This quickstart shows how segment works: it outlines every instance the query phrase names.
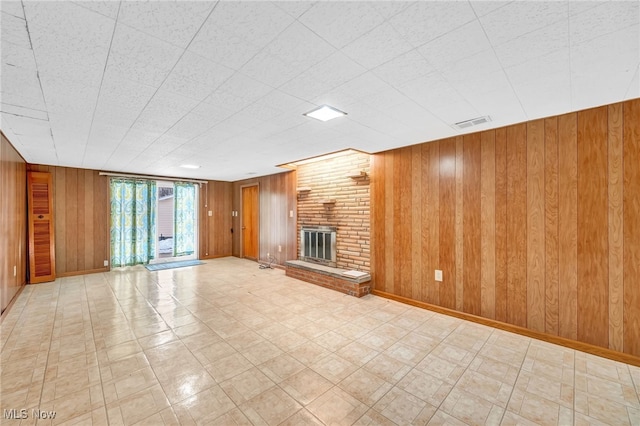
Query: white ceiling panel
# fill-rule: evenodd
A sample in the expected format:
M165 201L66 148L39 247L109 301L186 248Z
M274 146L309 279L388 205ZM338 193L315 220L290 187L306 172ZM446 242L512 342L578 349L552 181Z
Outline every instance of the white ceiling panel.
M565 22L561 21L550 25L518 37L500 45L495 48L496 54L499 59L502 66L506 68L523 63L550 53L562 50L568 53L569 43L569 29Z
M185 2L62 2L1 2L1 77L2 129L29 162L150 174L229 180L279 172L275 165L350 147L372 152L463 134L451 124L480 115L490 114L493 120L481 129L496 127L640 96L640 13L638 1L560 1L336 2L283 1L267 2L201 1ZM345 111L348 116L324 123L302 115L323 103ZM201 169L191 171L179 168L185 162L201 164Z
M418 1L390 19L390 22L397 31L410 43L415 47L420 46L461 26L474 20L476 16L469 2L455 1L457 2L422 2Z
M487 14L478 18L491 42L495 47L512 39L560 21L567 22L568 16L568 4L564 1L514 1Z
M584 43L588 41L638 24L640 13L640 2L634 1L610 1L591 8L571 18L570 23L570 37L572 45Z
M482 27L478 21L474 20L455 29L421 46L418 51L432 66L439 68L443 68L462 59L482 52L486 52L492 49L492 47L488 40Z
M137 2L127 1L121 3L118 19L119 22L182 48L187 46L207 17L214 5L208 2L191 1L179 2Z
M299 21L337 48L341 48L363 35L384 22L385 20L381 14L371 13L371 4L364 2L349 2L345 3L333 2L318 2L300 17Z
M403 54L413 49L412 47L389 23L385 23L378 26L342 49L345 54L361 65L368 68L374 68Z

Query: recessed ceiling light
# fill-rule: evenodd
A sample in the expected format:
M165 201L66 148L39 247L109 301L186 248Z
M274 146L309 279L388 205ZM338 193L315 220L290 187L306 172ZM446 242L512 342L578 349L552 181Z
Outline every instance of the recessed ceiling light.
M323 105L319 107L302 115L317 119L324 122L342 116L346 115L346 113L336 109L327 105Z
M196 165L188 164L184 164L180 166L181 168L192 169L198 169L202 166Z

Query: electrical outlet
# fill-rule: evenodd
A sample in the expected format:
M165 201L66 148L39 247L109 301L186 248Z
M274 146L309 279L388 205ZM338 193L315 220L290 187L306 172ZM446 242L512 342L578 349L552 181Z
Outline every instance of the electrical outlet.
M106 268L109 264L109 261L108 260L104 260L104 263L103 263Z
M291 210L289 212L289 217L292 218L294 217L294 212L295 211Z
M13 276L15 277L17 274L17 267L15 264L13 267Z
M278 252L282 252L282 247L280 244L278 247Z
M443 280L443 274L442 270L435 270L435 280L438 281L442 282Z
M212 211L208 211L208 216L211 217L212 215Z

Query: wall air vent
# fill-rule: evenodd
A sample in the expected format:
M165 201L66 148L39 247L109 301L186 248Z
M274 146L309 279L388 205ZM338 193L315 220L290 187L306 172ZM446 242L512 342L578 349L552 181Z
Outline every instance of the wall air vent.
M483 117L479 117L459 122L453 124L453 127L462 130L475 126L486 123L491 121L491 117L489 116L481 116Z

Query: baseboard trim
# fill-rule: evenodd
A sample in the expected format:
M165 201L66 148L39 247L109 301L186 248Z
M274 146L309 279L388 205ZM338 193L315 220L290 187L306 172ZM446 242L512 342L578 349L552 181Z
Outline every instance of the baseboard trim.
M640 367L640 357L597 346L590 344L577 341L536 331L494 320L458 311L396 295L375 289L372 289L371 294L428 310L506 331L544 341L587 353L620 362Z
M104 268L99 268L95 269L79 271L75 271L59 273L58 272L57 277L63 278L64 277L68 277L82 275L92 274L96 273L109 272L109 267L102 267Z

